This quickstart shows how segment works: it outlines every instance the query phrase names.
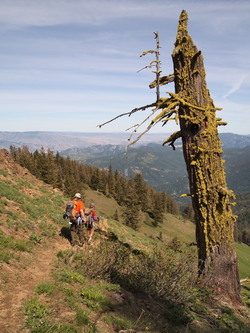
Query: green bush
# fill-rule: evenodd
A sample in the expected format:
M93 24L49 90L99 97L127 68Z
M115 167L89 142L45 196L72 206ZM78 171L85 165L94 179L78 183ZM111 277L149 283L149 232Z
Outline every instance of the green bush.
M127 290L136 291L163 298L183 302L191 298L195 295L195 290L194 285L196 281L196 266L195 255L189 247L182 252L177 252L170 249L158 250L157 248L151 255L143 253L136 254L130 249L125 247L117 242L103 242L91 253L86 252L80 259L74 258L76 264L78 259L78 270L82 269L83 274L91 278L104 279L113 283L117 283Z

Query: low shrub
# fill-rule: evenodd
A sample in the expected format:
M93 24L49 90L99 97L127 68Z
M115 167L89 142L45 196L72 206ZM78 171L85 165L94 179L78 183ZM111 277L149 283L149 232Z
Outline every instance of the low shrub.
M169 300L173 300L183 302L194 296L195 292L194 286L196 281L196 267L195 254L192 249L187 248L181 252L177 252L170 249L155 249L151 255L140 252L137 254L129 248L125 247L117 242L101 242L94 252L87 252L79 258L74 258L77 269L82 271L87 277L98 279L104 279L110 282L119 284L124 288L128 290L142 292L154 296L160 297Z
M55 293L56 291L56 286L54 282L52 281L44 281L42 282L37 286L35 290L37 294L44 294L51 295Z
M41 236L36 233L32 233L29 238L31 242L35 244L40 243L42 239Z
M73 270L68 270L66 269L55 273L56 276L58 280L62 282L73 283L77 282L82 284L85 283L86 280L84 276L81 274Z
M89 325L91 324L89 317L89 314L84 310L79 308L78 310L77 308L76 315L76 321L78 326Z
M112 303L110 299L104 294L102 290L100 290L100 287L92 285L86 285L85 287L81 288L80 293L83 300L83 303L89 307L92 310L96 311L100 309L105 310L112 308Z

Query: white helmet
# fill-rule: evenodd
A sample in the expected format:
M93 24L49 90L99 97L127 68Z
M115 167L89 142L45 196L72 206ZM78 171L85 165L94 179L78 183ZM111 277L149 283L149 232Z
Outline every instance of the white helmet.
M74 197L80 199L81 199L81 194L80 193L76 193Z

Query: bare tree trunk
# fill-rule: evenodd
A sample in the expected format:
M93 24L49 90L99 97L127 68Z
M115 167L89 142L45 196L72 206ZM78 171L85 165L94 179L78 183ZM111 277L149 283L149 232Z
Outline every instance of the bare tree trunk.
M232 213L230 198L234 194L227 189L223 161L221 157L222 151L217 126L221 124L220 119L216 119L216 110L206 85L205 72L202 55L193 42L187 31L187 14L184 10L180 17L175 48L172 55L174 64L176 98L180 101L179 114L180 124L183 146L183 151L188 173L193 207L195 213L197 246L198 244L199 273L202 283L208 286L237 303L241 302L237 260L234 247L233 231L236 218Z

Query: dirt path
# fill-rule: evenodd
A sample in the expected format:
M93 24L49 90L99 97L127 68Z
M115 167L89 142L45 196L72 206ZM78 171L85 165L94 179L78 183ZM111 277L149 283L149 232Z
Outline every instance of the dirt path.
M53 265L56 259L56 255L60 250L64 250L71 247L70 246L67 240L57 236L46 248L44 245L37 245L35 251L31 254L25 254L21 262L17 262L13 264L0 264L1 283L0 296L0 333L9 333L28 332L24 329L25 321L25 317L23 311L23 305L25 301L31 298L34 293L34 288L41 282L50 278Z

